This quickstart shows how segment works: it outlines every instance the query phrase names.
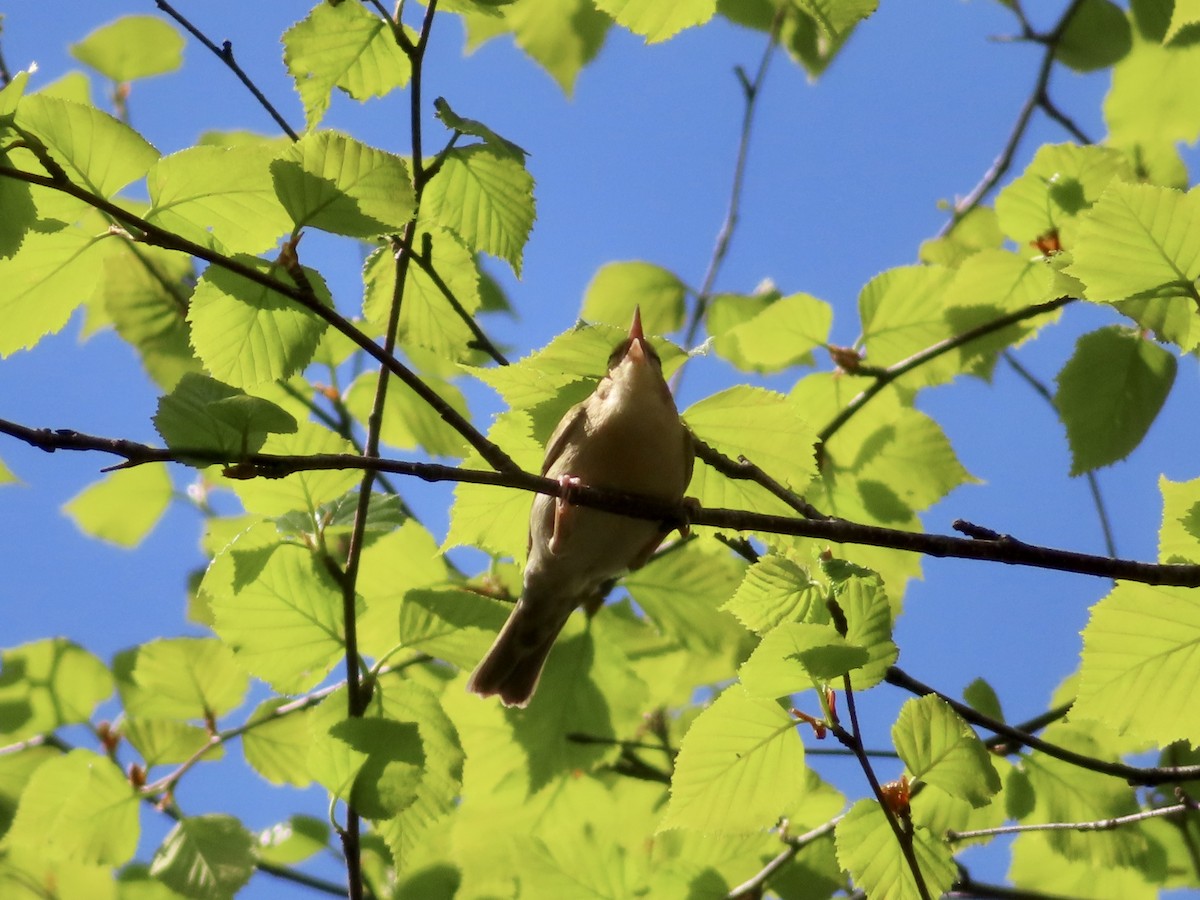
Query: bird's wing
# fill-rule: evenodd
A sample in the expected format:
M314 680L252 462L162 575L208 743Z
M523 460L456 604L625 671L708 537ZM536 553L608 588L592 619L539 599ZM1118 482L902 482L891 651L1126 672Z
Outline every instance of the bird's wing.
M567 445L570 441L581 439L586 417L586 401L577 404L569 409L558 425L548 441L541 473L544 477L560 456Z

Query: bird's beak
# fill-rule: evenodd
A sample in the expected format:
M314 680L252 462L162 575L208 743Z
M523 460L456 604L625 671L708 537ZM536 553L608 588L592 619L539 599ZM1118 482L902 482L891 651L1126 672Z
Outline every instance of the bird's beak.
M626 356L632 358L635 363L644 363L648 357L645 338L640 315L640 306L635 306L634 314L628 337L629 345Z

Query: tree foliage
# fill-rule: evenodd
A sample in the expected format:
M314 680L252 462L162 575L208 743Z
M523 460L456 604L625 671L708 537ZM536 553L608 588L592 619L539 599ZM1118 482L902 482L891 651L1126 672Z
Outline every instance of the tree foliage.
M765 46L819 77L875 7L873 0L571 0L445 0L392 19L381 3L329 0L283 33L283 60L304 109L305 127L293 130L259 93L280 134L213 132L164 157L129 124L127 83L180 67L185 39L202 41L237 75L236 60L163 1L161 16L124 16L72 46L78 61L118 86L111 114L59 83L38 91L28 70L7 75L0 97L0 357L35 347L80 309L132 346L162 394L152 415L161 446L0 421L0 432L41 448L115 453L118 464L65 508L85 533L124 546L139 544L173 502L200 503L209 562L186 607L203 637L158 637L106 661L65 637L5 648L0 676L0 893L9 898L229 897L264 871L331 894L342 887L305 874L305 862L331 848L343 856L350 897L828 897L853 885L872 899L995 894L961 865L960 851L1013 830L1009 879L1017 888L1090 897L1150 897L1169 887L1198 886L1195 747L1200 745L1200 481L1162 481L1160 560L1136 563L1034 546L964 523L962 537L923 533L919 515L972 478L939 423L916 405L926 388L982 377L1046 326L1089 305L1109 314L1062 362L1052 396L1078 476L1122 460L1139 447L1182 370L1194 379L1200 339L1200 201L1177 150L1200 135L1200 9L1182 0L1073 0L1044 33L1007 1L1022 37L1042 48L1039 79L998 163L908 264L863 280L856 345L831 345L832 305L801 291L715 292L725 242L700 286L649 260L615 260L598 269L582 300L583 325L512 363L487 335L488 316L510 308L488 266L520 274L537 207L520 135L503 135L421 94L427 43L449 17L461 18L472 46L506 33L568 93L613 26L657 43L718 16L761 33ZM579 489L575 500L695 529L626 579L611 603L569 622L528 710L506 710L462 690L518 593L532 491L559 490L537 475L542 446L566 408L591 392L636 303L670 373L683 372L697 343L747 376L682 411L700 452L685 507ZM998 562L1120 578L1090 612L1077 668L1044 716L1007 723L994 687L979 680L959 697L905 673L893 631L921 553ZM328 792L329 822L299 814L259 835L227 812L196 814L175 799L180 782L237 754L265 782ZM379 148L321 124L339 94L363 101L406 91L414 110L407 144ZM1061 67L1111 71L1106 142L1093 145L1047 95L1048 75ZM864 741L857 698L885 689L911 693L890 729L905 775L883 783ZM303 235L320 232L364 252L361 293L336 290L306 260ZM433 534L409 502L412 479L456 482L447 534ZM1023 173L1006 169L1034 111L1060 122L1068 139L1038 149ZM812 749L822 737L859 762L865 777L857 794L832 787ZM489 386L506 406L486 429L473 419L465 387ZM157 815L174 821L157 847L142 841L142 822ZM743 79L748 130L766 64ZM192 472L191 502L176 495L179 472ZM446 131L431 135L420 123L431 108ZM101 722L96 707L116 700L120 715ZM252 683L271 695L252 705Z

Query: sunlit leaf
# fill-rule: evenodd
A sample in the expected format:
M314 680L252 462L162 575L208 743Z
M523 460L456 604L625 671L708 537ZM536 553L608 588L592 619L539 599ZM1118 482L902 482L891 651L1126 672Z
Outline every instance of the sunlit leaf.
M84 533L123 547L136 547L151 531L165 512L173 497L173 485L164 465L147 464L111 473L82 491L64 505L63 509Z
M184 44L182 36L163 19L146 15L132 15L122 17L93 31L86 37L70 47L71 55L113 81L124 82L174 71L182 65Z

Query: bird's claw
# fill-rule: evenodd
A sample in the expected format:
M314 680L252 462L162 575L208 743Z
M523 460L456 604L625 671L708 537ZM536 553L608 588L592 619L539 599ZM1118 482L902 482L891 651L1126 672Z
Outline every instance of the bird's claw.
M571 496L582 485L582 481L578 476L564 475L557 479L560 486L560 492L555 501L554 522L551 536L548 547L551 553L557 552L569 533L573 516L571 512L572 503Z

